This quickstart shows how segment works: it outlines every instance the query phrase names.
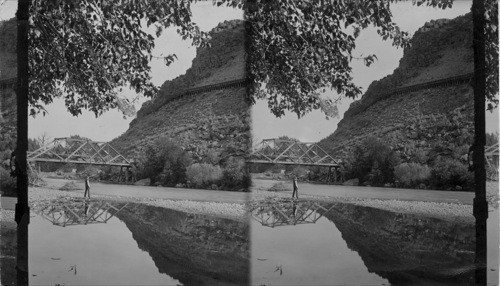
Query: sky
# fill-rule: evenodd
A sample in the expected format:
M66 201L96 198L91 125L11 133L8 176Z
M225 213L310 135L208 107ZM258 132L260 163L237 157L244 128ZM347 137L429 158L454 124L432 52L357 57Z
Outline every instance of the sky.
M257 144L263 139L274 138L284 135L306 142L317 142L334 132L345 111L354 100L343 98L338 106L339 118L331 118L327 120L321 111L313 111L299 120L295 114L288 113L280 119L271 114L267 106L267 102L262 101L256 104L252 110L253 130L253 143ZM373 28L362 31L357 41L353 56L376 54L378 58L370 67L366 67L360 60L352 62L354 83L366 90L371 82L380 79L393 72L399 66L399 61L403 55L403 49L398 49L392 46L390 41L383 41ZM392 4L393 19L403 30L409 32L411 37L421 26L433 19L447 18L451 19L470 12L472 1L455 1L452 9L443 10L438 8L412 6L411 1ZM487 113L487 132L493 132L498 130L498 110L493 114ZM336 99L339 95L329 91L328 96Z
M37 138L43 135L50 138L66 137L77 134L98 141L109 141L117 137L126 131L132 118L123 119L123 114L117 110L111 110L96 118L93 113L84 111L76 118L67 112L62 99L56 99L53 103L45 107L48 112L46 116L39 114L36 118L30 117L29 122L28 137ZM152 82L159 87L165 82L185 73L191 65L196 53L196 48L191 46L191 42L182 40L172 28L163 32L162 36L155 41L154 56L167 55L173 53L177 55L178 59L168 67L164 66L163 60L155 59L150 63L152 70ZM201 30L209 31L225 20L243 19L243 14L241 10L224 7L214 7L211 1L192 4L193 21L197 23ZM137 99L135 106L137 111L147 98L128 90L119 95L131 99Z
M93 113L83 111L82 115L74 117L67 112L63 100L57 99L53 103L47 106L48 115L44 116L40 114L35 118L29 117L29 137L34 139L43 135L50 138L64 137L76 134L90 138L97 141L109 141L125 132L132 118L123 119L123 114L117 110L110 110L97 119ZM307 142L314 142L326 137L335 131L337 124L353 100L343 98L338 106L340 117L327 119L321 111L315 111L298 120L296 115L288 113L283 118L277 118L268 111L267 102L259 101L252 109L254 143L258 143L261 139L270 138L286 135ZM393 72L403 54L403 50L393 47L390 41L383 41L372 27L362 32L356 43L356 48L353 55L358 56L375 53L379 59L368 68L360 61L352 62L354 82L365 90L372 81L380 79ZM166 67L161 60L155 60L151 63L153 83L160 85L165 81L183 74L190 66L196 50L189 42L181 40L173 30L166 30L161 38L157 39L154 55L174 53L179 57L171 66ZM412 34L426 22L432 19L453 18L470 12L471 1L455 1L453 8L444 10L436 8L414 6L408 1L392 5L394 21L404 30ZM214 7L210 2L203 2L193 5L193 18L199 25L202 30L208 31L224 20L242 19L243 11L229 8ZM0 8L0 19L7 19L13 17L17 5L16 1L7 0ZM498 130L498 109L492 114L487 111L487 132L493 132ZM132 99L136 99L136 110L147 99L129 90L120 95ZM337 94L330 92L326 95L337 98Z

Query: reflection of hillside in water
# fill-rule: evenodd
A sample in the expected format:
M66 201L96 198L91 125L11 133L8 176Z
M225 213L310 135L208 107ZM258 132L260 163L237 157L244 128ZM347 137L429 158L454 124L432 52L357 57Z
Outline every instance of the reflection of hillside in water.
M399 285L471 285L474 277L474 264L475 232L474 223L444 221L440 219L397 213L366 207L338 203L333 205L333 210L323 215L333 222L340 231L349 248L358 253L369 271L389 280L390 284Z
M295 225L315 223L326 213L330 211L331 207L327 209L322 205L326 205L325 203L310 201L304 201L285 199L280 199L278 200L270 200L257 202L250 204L250 209L253 218L264 226L273 227L289 225ZM321 214L318 210L322 210Z
M104 224L114 217L124 222L140 250L148 252L159 272L167 275L179 281L184 285L237 285L248 284L249 261L248 238L248 223L199 215L190 214L169 209L134 203L125 203L101 200L74 198L68 198L39 204L33 207L34 212L55 225L64 227L74 225Z
M149 253L161 274L165 273L187 285L237 285L248 284L249 263L248 236L248 223L199 215L190 214L169 209L138 204L129 204L124 210L116 215L119 219L123 221L131 232L140 249Z
M51 221L53 225L56 225L64 227L74 225L83 225L101 223L106 223L115 215L128 205L125 204L118 208L116 203L101 200L82 198L65 198L42 203L33 208L36 213L45 219Z

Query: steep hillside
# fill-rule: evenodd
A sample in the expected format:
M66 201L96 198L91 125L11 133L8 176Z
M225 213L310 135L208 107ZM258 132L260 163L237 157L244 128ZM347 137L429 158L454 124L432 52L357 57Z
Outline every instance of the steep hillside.
M473 70L472 29L472 16L468 14L452 20L433 20L417 31L411 41L411 47L406 49L398 67L393 73L378 81L374 81L360 100L353 102L333 134L322 140L320 144L329 152L340 157L345 157L353 147L368 137L380 138L398 153L403 161L414 161L416 153L428 159L438 155L451 156L463 161L473 132L473 96L471 84L467 79L450 83L437 83L431 86L422 86L422 84L452 77L470 74ZM414 89L393 93L389 91L417 85L421 85Z
M241 84L234 84L234 80L243 80L245 76L244 43L243 21L232 20L220 24L211 32L212 38L210 47L197 49L197 57L192 61L192 66L185 74L163 84L156 98L145 103L138 112L137 118L132 121L128 130L112 142L114 146L127 155L132 157L138 154L146 144L161 136L167 136L182 146L184 150L188 151L194 160L199 162L211 154L215 154L222 159L229 156L243 156L250 143L249 126L249 105L245 98L245 86ZM213 84L233 82L230 86L213 88ZM195 93L189 93L193 88L199 88ZM212 88L202 88L211 85Z

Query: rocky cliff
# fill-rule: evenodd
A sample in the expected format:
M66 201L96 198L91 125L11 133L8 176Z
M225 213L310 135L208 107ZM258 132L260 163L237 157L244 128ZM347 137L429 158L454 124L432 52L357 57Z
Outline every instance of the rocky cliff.
M246 99L245 86L243 82L245 77L244 29L242 21L234 20L221 23L210 32L212 37L210 47L198 48L196 57L185 74L164 83L156 97L143 105L125 133L113 140L112 144L128 156L134 156L149 142L161 136L167 136L175 141L191 154L195 161L200 161L210 153L217 153L221 157L244 155L250 143L250 129L249 104Z
M472 27L472 16L468 14L451 20L434 20L427 23L414 34L410 47L406 49L398 67L392 74L372 83L361 99L352 103L334 133L322 140L320 144L329 152L340 157L345 156L351 148L368 137L379 137L397 151L404 160L411 161L416 149L425 156L440 155L444 153L453 153L457 156L464 156L473 132L473 95L470 77L473 70Z

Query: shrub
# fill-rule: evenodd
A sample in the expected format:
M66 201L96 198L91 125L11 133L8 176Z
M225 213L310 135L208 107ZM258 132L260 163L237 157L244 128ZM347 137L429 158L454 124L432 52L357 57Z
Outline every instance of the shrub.
M203 161L206 163L214 165L218 165L219 164L221 159L220 157L221 153L217 151L212 149L208 149L206 153Z
M435 163L432 169L432 180L435 187L440 188L451 188L459 186L462 190L470 186L469 185L473 184L473 173L469 171L467 166L459 161L455 159L447 159L439 158Z
M247 170L245 162L242 158L230 157L227 161L223 170L222 183L224 189L232 190L239 189L244 189L244 191L247 191L251 184L251 179L250 175Z
M186 179L186 167L191 163L191 159L188 153L186 152L174 142L165 137L162 137L147 146L141 155L136 159L137 165L138 179L151 178L151 185L158 183L169 186L174 186L179 183L184 183Z
M216 184L222 179L223 173L219 166L214 166L210 164L202 163L196 163L186 168L186 174L187 180L191 182L195 187L200 188L208 187L212 184Z
M10 176L10 172L2 167L0 165L0 189L3 196L16 196L16 193L17 183L15 178Z
M394 151L386 144L378 139L373 137L369 137L359 144L355 146L347 160L346 165L346 179L358 178L361 185L366 184L380 186L393 181L394 177L394 167L399 164L400 159Z
M431 174L431 169L427 165L423 165L418 163L403 163L396 166L394 170L394 175L396 180L403 184L404 187L414 187L424 182L430 178Z

